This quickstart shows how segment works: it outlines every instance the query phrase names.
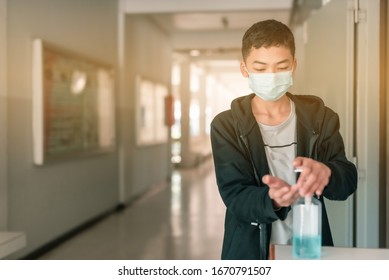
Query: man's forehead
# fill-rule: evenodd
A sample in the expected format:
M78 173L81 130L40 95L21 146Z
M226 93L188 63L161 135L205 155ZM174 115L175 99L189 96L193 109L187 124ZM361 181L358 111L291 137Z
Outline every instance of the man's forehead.
M261 47L263 48L252 49L247 57L247 59L251 60L253 64L254 63L262 64L273 63L279 64L289 62L294 60L294 59L289 49L284 47L277 47L265 48Z
M278 61L272 61L272 63L277 64L279 64L288 63L292 61L292 59L286 58L287 59L282 59ZM251 63L256 64L265 65L269 63L266 61L255 60Z

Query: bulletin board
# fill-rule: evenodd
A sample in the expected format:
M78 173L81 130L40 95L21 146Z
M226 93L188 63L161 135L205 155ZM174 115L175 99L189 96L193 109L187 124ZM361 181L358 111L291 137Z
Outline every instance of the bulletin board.
M136 131L137 145L148 145L168 142L168 127L165 121L165 115L166 111L165 104L165 100L168 95L168 89L166 85L152 81L152 80L138 75L136 78Z
M110 152L115 149L115 107L114 84L114 73L112 67L98 61L77 53L54 46L37 38L33 43L33 126L34 164L41 165L54 161L64 159L73 159L89 155Z

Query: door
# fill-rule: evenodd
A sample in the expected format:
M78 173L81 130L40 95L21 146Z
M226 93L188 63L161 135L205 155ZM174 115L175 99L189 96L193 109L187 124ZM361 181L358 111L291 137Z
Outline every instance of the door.
M359 175L356 205L356 247L379 248L379 227L380 219L386 212L380 212L381 195L380 178L381 167L380 160L382 138L380 136L380 127L382 127L382 121L380 118L380 65L382 65L380 50L380 0L359 0L357 32L357 49L356 58L357 62L356 105L356 150L358 161L358 167Z

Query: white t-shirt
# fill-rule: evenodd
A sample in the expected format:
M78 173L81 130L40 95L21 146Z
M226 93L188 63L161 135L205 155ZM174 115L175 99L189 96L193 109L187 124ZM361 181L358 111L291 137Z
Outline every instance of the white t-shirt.
M270 170L271 175L278 177L291 185L295 184L296 180L296 177L292 163L296 156L297 143L296 136L296 116L294 103L290 100L291 106L291 111L289 117L281 124L274 126L265 125L261 123L258 123L265 145L265 150ZM290 210L285 220L276 220L272 225L271 244L292 244L292 215Z

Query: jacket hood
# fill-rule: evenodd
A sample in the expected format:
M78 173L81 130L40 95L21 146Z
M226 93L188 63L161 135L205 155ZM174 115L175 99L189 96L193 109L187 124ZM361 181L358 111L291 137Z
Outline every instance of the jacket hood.
M252 128L253 128L256 123L256 121L251 108L251 101L255 94L250 94L248 95L239 97L233 100L231 104L231 108L232 114L234 118L238 125L237 126L240 131L241 134L244 135L248 134Z
M288 92L287 91L287 96L295 103L296 113L299 122L305 127L312 130L315 134L320 132L320 129L323 118L324 118L325 108L323 101L318 97L310 95L294 95ZM257 124L251 108L251 101L255 96L254 92L251 94L239 97L233 100L231 104L231 108L232 114L242 135L247 135Z

